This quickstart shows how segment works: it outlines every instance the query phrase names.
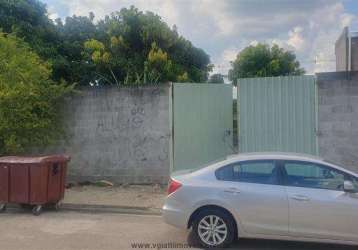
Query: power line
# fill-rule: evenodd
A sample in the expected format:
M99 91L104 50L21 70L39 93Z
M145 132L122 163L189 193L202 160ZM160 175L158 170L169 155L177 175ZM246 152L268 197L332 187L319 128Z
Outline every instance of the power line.
M302 64L303 63L312 63L316 64L323 63L336 62L336 60L334 59L328 59L326 60L304 60L298 61ZM231 69L232 67L233 66L222 64L214 64L215 69L216 68Z

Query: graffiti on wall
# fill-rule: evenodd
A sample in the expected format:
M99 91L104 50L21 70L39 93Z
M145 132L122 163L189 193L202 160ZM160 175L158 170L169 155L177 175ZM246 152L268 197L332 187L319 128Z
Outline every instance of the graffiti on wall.
M70 136L66 150L74 152L72 159L72 174L89 176L142 175L148 175L152 170L157 174L169 176L169 143L170 139L169 116L169 104L168 87L147 87L145 88L120 88L114 89L108 88L83 91L80 97L74 98L69 102L68 119L70 123Z

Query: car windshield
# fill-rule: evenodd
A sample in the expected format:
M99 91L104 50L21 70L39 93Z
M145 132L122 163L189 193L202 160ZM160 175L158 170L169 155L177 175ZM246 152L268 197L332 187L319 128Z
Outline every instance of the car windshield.
M358 191L358 177L354 176L353 175L351 181L352 181L354 186L357 191ZM345 167L333 161L328 160L324 160L324 162L338 166L344 169L346 169Z
M347 168L339 163L329 160L325 160L325 158L323 161L330 164L337 166L343 169L347 169L348 170ZM357 175L358 173L352 172L354 173ZM353 171L349 171L351 172Z
M324 162L335 165L340 167L344 167L338 163L331 160L323 159Z

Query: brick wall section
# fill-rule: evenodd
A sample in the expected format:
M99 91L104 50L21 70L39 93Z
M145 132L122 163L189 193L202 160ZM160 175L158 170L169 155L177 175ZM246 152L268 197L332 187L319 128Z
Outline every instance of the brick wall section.
M82 89L80 94L67 99L65 107L66 132L67 138L55 147L47 148L45 153L68 153L72 158L69 167L69 181L85 181L108 180L118 184L123 183L134 183L138 184L153 183L166 183L169 175L169 146L170 138L169 111L169 85L164 86L121 88L116 87L94 88L88 88Z
M318 99L318 134L319 154L324 158L343 165L349 169L358 172L358 72L333 72L331 73L321 73L317 74Z
M351 40L351 70L353 71L357 71L358 69L358 37L352 37Z

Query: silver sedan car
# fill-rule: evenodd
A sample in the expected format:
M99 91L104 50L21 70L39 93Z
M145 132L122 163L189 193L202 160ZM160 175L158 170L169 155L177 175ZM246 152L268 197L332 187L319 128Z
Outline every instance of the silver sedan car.
M236 238L249 238L323 242L329 243L358 244L358 175L343 168L319 158L303 155L280 153L254 153L231 156L222 161L193 172L172 177L168 189L168 195L163 210L163 217L167 223L183 229L192 229L199 242L205 247L226 247Z

